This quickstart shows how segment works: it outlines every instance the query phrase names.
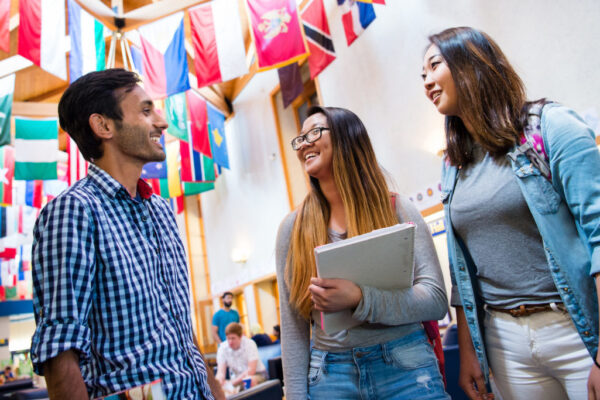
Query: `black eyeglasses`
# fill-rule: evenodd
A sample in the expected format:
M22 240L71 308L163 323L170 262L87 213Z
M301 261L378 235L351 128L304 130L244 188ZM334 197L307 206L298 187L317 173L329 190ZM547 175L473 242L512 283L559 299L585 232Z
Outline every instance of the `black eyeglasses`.
M312 143L320 139L322 135L322 131L327 130L329 131L331 129L324 127L317 127L309 130L309 131L294 138L291 142L292 147L294 151L297 151L303 143Z

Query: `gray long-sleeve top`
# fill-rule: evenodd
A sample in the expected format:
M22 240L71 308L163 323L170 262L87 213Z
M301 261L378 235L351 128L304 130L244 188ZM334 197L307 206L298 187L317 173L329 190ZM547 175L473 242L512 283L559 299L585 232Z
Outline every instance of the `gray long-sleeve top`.
M412 288L397 290L382 290L366 286L361 286L363 297L353 314L354 318L365 322L358 326L330 337L322 330L317 322L313 324L314 348L334 352L383 343L399 338L420 328L420 321L443 319L448 308L441 270L430 233L420 214L405 196L397 196L396 211L399 222L413 222L417 225L415 240L415 259L414 282ZM307 381L310 353L310 323L301 317L289 303L289 290L284 279L286 262L292 230L296 215L295 210L283 220L279 228L276 246L276 263L280 298L282 358L287 400L307 399ZM313 311L313 320L317 320L316 315Z

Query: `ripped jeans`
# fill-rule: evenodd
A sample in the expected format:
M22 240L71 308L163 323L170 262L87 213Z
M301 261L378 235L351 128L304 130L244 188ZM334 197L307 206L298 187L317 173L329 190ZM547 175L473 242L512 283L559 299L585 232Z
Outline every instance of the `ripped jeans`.
M373 400L380 399L451 399L446 393L435 355L431 346L428 342L424 330L420 329L401 338L382 344L365 347L359 347L343 352L328 352L312 348L308 379L308 387L309 399L314 400L353 399Z

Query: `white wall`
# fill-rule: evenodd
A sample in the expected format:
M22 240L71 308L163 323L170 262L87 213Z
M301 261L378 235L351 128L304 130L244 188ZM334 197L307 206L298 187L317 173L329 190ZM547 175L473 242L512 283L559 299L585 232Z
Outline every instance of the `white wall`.
M581 111L593 107L600 110L600 74L597 69L600 62L597 41L600 36L600 0L505 0L496 2L477 0L388 0L386 6L376 6L377 19L349 48L346 43L339 11L334 0L325 0L337 58L320 76L319 83L325 105L346 107L356 112L365 122L380 162L392 174L400 191L410 193L439 180L440 160L434 153L443 148L443 119L425 97L420 76L427 35L452 26L469 25L486 31L499 43L525 82L531 99L545 96ZM278 82L276 71L257 74L234 103L235 117L227 124L226 133L230 153L231 169L218 179L215 191L202 195L202 201L213 294L274 271L274 242L279 223L288 211L287 195L269 96ZM250 259L243 265L231 263L230 252L237 247L246 248Z
M279 221L290 211L280 156L274 117L271 109L269 93L278 84L277 71L268 71L255 76L234 103L235 116L226 125L226 134L231 170L223 170L223 174L218 178L215 190L201 195L211 280L211 292L215 294L275 271L274 246ZM249 255L245 264L233 263L230 255L235 248Z
M435 153L444 147L443 132L443 120L424 95L421 74L422 58L427 42L427 36L453 26L470 26L483 30L496 40L526 84L530 98L547 97L581 111L593 106L600 109L600 74L597 67L600 62L597 40L600 36L600 0L514 0L492 1L470 0L388 0L385 7L375 6L377 18L350 47L346 46L340 12L334 1L325 0L337 58L319 77L320 86L325 105L346 107L358 113L368 129L380 162L395 178L401 192L411 193L439 179L440 162Z

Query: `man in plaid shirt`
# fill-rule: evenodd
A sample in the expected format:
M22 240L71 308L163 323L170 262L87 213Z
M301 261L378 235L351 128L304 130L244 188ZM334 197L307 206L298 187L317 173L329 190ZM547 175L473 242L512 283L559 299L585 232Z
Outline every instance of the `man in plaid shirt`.
M165 200L153 194L150 186L139 178L146 162L165 160L165 152L158 140L168 124L157 112L147 94L138 84L137 74L120 69L110 69L85 75L72 84L63 95L59 104L59 124L76 142L83 156L90 161L88 175L51 202L42 210L34 230L33 260L34 306L37 327L32 340L31 358L36 372L45 375L50 399L90 399L159 380L168 399L211 399L224 397L211 372L207 371L193 334L190 315L188 273L185 254L172 211Z

